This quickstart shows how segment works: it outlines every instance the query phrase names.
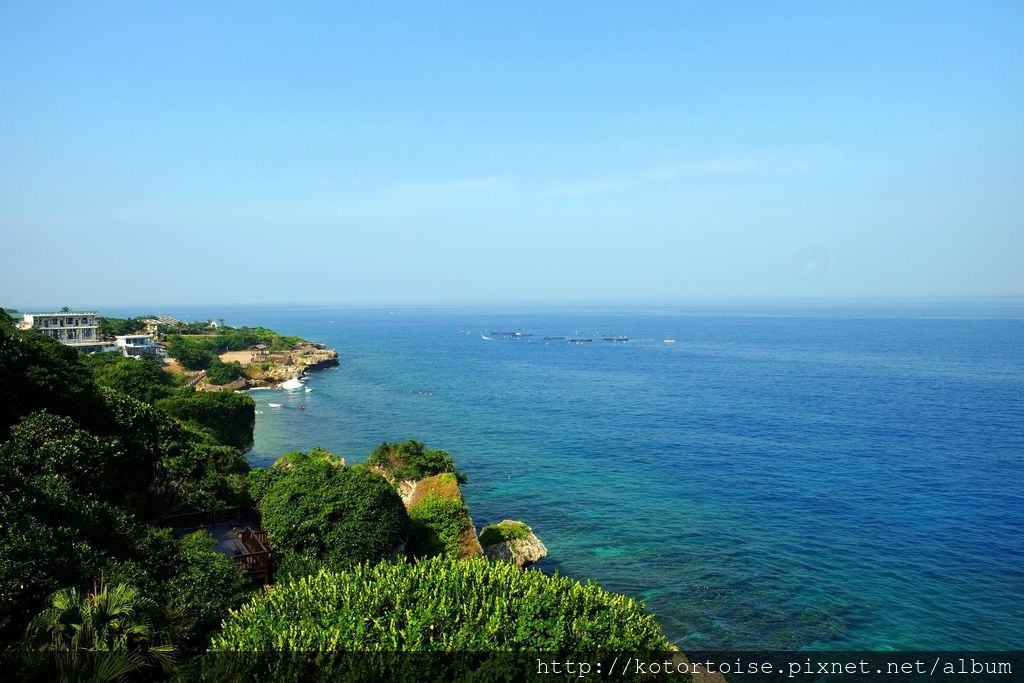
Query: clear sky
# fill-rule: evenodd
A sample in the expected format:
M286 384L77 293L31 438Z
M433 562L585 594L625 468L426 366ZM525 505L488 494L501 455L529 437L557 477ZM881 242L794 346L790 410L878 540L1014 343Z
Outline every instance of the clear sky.
M649 2L283 3L25 2L0 3L0 306L220 303L336 303L978 295L1024 295L1024 2Z

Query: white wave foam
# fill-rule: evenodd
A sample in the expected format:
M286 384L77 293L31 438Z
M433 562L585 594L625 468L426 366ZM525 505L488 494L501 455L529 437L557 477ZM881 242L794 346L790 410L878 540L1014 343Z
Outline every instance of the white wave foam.
M283 404L272 403L268 403L268 406L274 408L278 408L282 407Z
M278 386L283 389L290 390L297 389L302 387L302 383L296 378L292 378L283 383Z

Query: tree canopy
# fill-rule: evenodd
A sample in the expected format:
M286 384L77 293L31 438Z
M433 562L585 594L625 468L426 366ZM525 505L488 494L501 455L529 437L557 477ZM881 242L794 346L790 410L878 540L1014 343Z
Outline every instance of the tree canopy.
M426 449L425 445L413 438L399 443L384 442L372 451L366 461L367 465L378 469L391 478L398 480L414 480L433 475L450 472L455 473L461 483L465 483L465 477L456 471L454 461L450 454L440 449Z
M218 442L247 452L252 446L252 438L255 421L255 403L252 398L244 394L229 391L219 392L194 392L194 391L175 395L156 401L156 406L171 415L183 421L194 424L210 432Z
M164 597L161 586L187 564L173 559L178 551L174 540L142 522L167 512L234 506L247 499L244 483L249 466L242 452L146 403L99 383L78 352L40 334L0 325L0 641L16 637L53 592L66 587L86 588L103 577L119 577ZM102 358L92 370L121 366Z
M269 542L281 561L279 575L301 575L321 566L333 569L344 569L362 562L374 562L391 556L405 540L408 529L408 517L399 496L383 477L362 466L346 467L340 459L321 449L314 449L309 453L293 452L283 457L271 468L254 471L250 477L250 490L257 501Z
M92 372L97 384L110 388L146 403L152 403L173 393L174 385L174 378L164 370L159 360L147 357L126 357L118 353L93 353L81 359Z

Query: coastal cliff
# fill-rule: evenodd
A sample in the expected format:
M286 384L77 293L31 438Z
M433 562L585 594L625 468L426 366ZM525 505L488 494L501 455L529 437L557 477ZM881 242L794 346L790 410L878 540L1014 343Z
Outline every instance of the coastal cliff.
M197 390L204 391L242 390L261 387L273 387L304 376L307 372L339 366L339 357L336 350L326 348L321 344L303 342L293 349L281 351L255 350L226 352L218 356L223 363L237 363L241 366L244 376L223 385L217 385L204 378L199 381L196 386Z
M412 519L416 519L422 504L429 506L436 501L450 501L456 515L461 521L453 548L456 556L462 559L483 556L483 550L477 538L475 525L464 502L459 484L453 473L444 473L417 480L405 480L397 482L397 490Z
M294 350L274 353L267 356L255 357L247 364L243 364L246 376L248 388L274 386L304 376L307 371L323 369L340 365L337 351L308 343L299 346Z

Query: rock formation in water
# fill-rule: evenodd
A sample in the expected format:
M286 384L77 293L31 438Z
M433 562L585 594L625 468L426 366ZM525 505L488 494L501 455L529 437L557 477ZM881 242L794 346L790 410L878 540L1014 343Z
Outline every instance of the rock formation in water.
M534 533L530 527L523 522L511 520L503 520L502 522L485 527L481 532L479 540L485 556L489 559L495 561L511 561L521 568L528 566L547 556L548 552L546 547Z

